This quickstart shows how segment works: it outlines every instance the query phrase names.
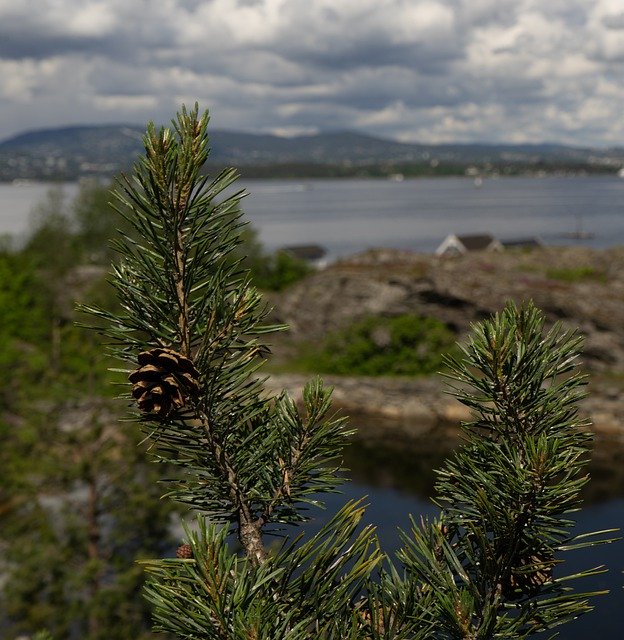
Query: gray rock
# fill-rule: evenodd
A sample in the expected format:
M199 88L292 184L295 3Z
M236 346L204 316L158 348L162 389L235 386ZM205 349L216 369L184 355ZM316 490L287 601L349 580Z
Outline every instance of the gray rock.
M624 385L624 248L601 250L565 247L486 253L474 253L456 258L442 258L403 251L373 250L341 261L273 297L276 318L290 325L290 331L273 339L273 350L278 362L286 362L302 342L316 343L329 333L370 315L392 316L407 313L438 318L452 329L461 343L466 337L472 324L502 309L508 300L525 301L531 299L544 311L549 326L558 321L566 329L580 332L586 340L581 365L591 374L592 384L590 396L583 404L584 415L593 417L596 431L605 438L620 440L624 431L624 412L619 407ZM467 418L467 412L452 398L445 395L440 380L421 380L328 378L335 387L335 402L354 415L371 414L395 422L394 432L403 436L437 433ZM303 383L303 379L290 377L286 380L296 391Z

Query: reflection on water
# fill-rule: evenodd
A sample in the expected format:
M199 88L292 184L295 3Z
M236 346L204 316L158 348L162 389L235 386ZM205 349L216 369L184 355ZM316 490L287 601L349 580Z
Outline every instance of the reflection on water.
M435 480L435 471L453 451L452 443L423 441L417 443L370 440L353 442L345 451L345 465L350 471L350 477L355 484L372 486L378 488L390 489L425 500L433 495ZM588 506L620 499L624 499L624 448L610 441L598 440L594 444L594 448L588 469L591 478L583 492L584 503Z
M354 442L346 451L345 462L352 480L342 488L342 495L331 495L326 499L327 509L305 528L311 533L323 524L347 499L365 496L368 507L365 517L366 523L375 524L383 549L390 554L399 547L398 528L409 529L409 513L417 519L422 515L437 516L438 510L431 502L435 480L434 470L441 465L450 448L425 441L416 445L385 441ZM611 593L595 600L595 610L580 619L562 627L559 637L563 640L581 640L597 633L608 639L621 637L621 608L624 598L622 571L624 567L624 543L618 542L565 554L565 572L569 573L601 565L608 567L608 572L576 583L576 588L583 591L609 589ZM610 443L597 441L590 468L592 478L584 493L583 510L570 516L577 521L577 533L614 528L624 528L624 450Z
M349 470L349 476L354 484L390 490L426 501L433 493L435 478L435 469L441 466L450 450L442 450L428 451L424 446L418 447L401 444L400 446L386 442L378 442L374 441L354 442L345 450L345 465Z

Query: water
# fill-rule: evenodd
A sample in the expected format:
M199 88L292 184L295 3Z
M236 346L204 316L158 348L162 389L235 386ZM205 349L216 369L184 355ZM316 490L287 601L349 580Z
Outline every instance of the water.
M479 189L469 178L421 179L396 182L385 180L316 180L305 183L290 181L250 181L245 184L250 194L243 204L248 217L259 230L261 241L271 248L292 244L314 243L326 247L331 257L349 254L371 247L382 246L432 252L449 233L462 234L489 233L503 240L540 236L547 244L571 243L562 235L580 228L596 235L589 241L584 241L588 246L603 247L624 243L624 180L610 176L579 178L550 177L544 178L506 178L485 180Z
M354 445L347 451L346 464L350 469L351 481L342 487L343 495L331 495L326 499L327 507L306 529L311 533L324 523L349 499L357 499L365 495L368 506L363 523L376 525L382 548L390 555L400 547L398 528L410 531L409 513L418 521L421 515L432 517L440 512L431 502L435 478L433 469L440 467L445 456L451 452L431 451L424 445L420 447L389 447L385 444L372 442L367 445ZM604 564L610 570L606 573L577 581L571 585L579 592L610 589L610 595L595 598L593 611L560 628L560 640L583 640L597 634L608 640L621 637L621 613L624 579L624 542L618 542L560 555L566 561L561 574L570 574ZM577 522L576 533L624 527L624 486L622 473L624 452L607 451L610 447L598 444L595 459L590 466L592 480L585 490L583 509L570 517Z
M594 234L593 238L582 242L588 246L603 247L624 243L624 180L614 176L583 177L565 177L485 179L479 189L470 178L420 179L397 182L386 180L250 180L241 184L249 193L242 203L247 217L259 232L260 240L270 249L293 244L319 244L326 248L330 258L347 255L372 247L382 246L433 252L447 234L489 233L503 240L540 236L547 244L571 243L563 235L581 228ZM0 184L0 233L24 234L29 228L29 210L45 196L49 185L31 183L23 185ZM75 192L75 185L67 185L68 194Z
M20 240L27 234L31 226L33 210L40 204L45 201L46 196L51 189L61 189L68 199L73 198L79 186L75 183L67 183L55 185L48 183L25 182L16 184L8 183L0 183L0 236L6 233Z

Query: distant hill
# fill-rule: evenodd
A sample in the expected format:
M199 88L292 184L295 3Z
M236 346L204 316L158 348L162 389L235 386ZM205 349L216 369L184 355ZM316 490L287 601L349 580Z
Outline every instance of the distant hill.
M215 165L232 165L243 168L298 166L297 171L316 175L319 167L332 166L343 175L363 167L382 166L386 172L412 166L435 168L453 166L460 172L473 163L480 171L495 167L576 168L617 171L624 163L624 148L605 149L577 148L553 144L518 145L460 144L431 145L402 143L348 131L339 131L287 138L274 135L215 130L210 133L211 163ZM110 175L130 167L142 149L143 127L131 125L103 125L99 126L77 126L29 131L0 142L0 181L27 178L40 179L44 178L71 179L86 175Z

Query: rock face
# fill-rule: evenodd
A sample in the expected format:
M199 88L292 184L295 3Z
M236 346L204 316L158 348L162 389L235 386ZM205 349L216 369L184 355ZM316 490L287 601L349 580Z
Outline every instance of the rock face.
M410 313L438 318L454 330L461 342L472 324L503 308L507 300L525 301L531 299L544 311L549 322L560 321L568 328L578 328L585 337L584 360L589 371L624 370L624 247L601 251L581 248L539 248L528 251L509 250L499 253L474 253L456 258L445 258L391 250L374 250L342 261L313 275L273 299L277 319L291 326L289 334L275 345L277 353L303 340L314 341L365 316Z
M447 393L448 389L439 375L428 378L386 378L323 376L324 383L333 388L333 405L357 427L359 440L384 440L395 445L401 443L411 446L417 444L432 448L448 448L458 441L460 423L471 419L470 411L453 396ZM580 414L592 421L597 440L603 448L611 444L621 451L624 446L624 409L621 390L602 383L599 387L592 385L589 396L580 403ZM311 377L297 374L271 375L265 386L270 392L278 394L284 389L294 398L301 399L303 386Z
M462 420L469 420L469 411L445 392L443 386L436 378L425 378L417 379L323 376L324 383L333 388L333 406L342 415L348 416L350 423L357 428L357 441L383 441L387 444L424 445L426 449L447 449L456 443L459 433L457 428ZM266 388L276 394L285 389L293 398L301 399L303 386L311 377L303 375L273 375L265 384Z
M475 253L456 258L442 258L392 250L374 250L340 262L309 277L273 299L275 319L290 325L290 332L273 339L277 362L285 360L301 342L315 343L326 334L368 315L394 315L409 313L438 318L456 332L459 342L466 338L472 324L503 308L507 300L525 301L531 299L543 310L549 323L559 321L567 328L579 330L585 338L582 366L591 374L590 396L582 405L582 412L593 419L597 433L603 438L624 444L624 408L622 404L624 372L624 248L599 251L580 248L539 248L528 251L507 250L500 253ZM327 378L335 388L335 403L352 415L377 415L376 430L389 428L393 438L436 437L453 432L453 427L468 417L462 406L444 392L441 378L418 380L347 378ZM275 387L281 385L296 391L304 383L297 376L272 380ZM361 438L368 436L365 427L360 429Z

